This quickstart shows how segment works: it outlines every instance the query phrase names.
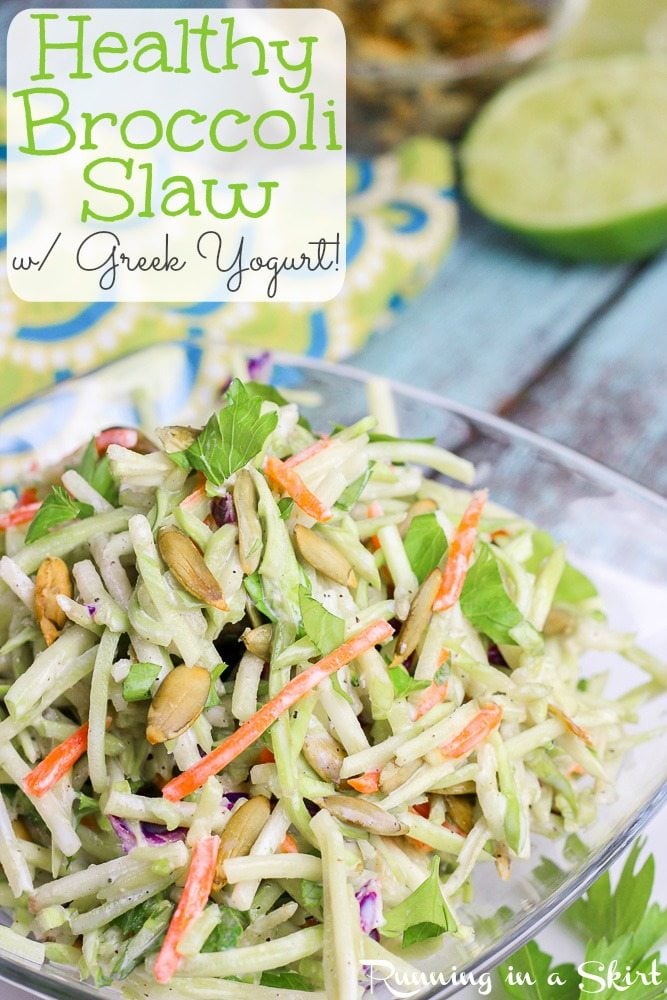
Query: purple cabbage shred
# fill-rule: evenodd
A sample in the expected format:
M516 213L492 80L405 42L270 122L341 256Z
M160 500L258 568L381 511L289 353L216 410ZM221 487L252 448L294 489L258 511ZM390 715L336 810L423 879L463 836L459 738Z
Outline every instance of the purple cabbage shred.
M268 378L270 373L272 364L271 353L266 351L261 354L253 357L249 357L247 361L247 366L249 379L256 381L262 381Z
M120 843L124 853L127 854L136 846L137 842L136 838L128 822L122 818L110 815L108 819Z
M225 493L220 496L213 499L211 503L211 514L217 526L220 527L227 524L235 524L237 520L232 497L230 493Z
M361 887L354 895L359 905L361 931L372 936L378 941L377 929L382 922L382 908L379 883L374 878Z
M141 822L140 826L146 842L152 846L158 846L184 840L188 832L186 828L180 827L170 831L164 826L147 822Z

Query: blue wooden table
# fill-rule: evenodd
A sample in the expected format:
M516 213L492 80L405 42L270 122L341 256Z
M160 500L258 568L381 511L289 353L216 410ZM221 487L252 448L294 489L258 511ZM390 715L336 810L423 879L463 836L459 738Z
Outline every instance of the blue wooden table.
M583 452L662 493L667 493L667 256L640 265L605 267L561 264L537 255L463 208L459 241L429 289L407 309L391 332L376 337L354 360L361 367L440 392L454 399L494 411Z

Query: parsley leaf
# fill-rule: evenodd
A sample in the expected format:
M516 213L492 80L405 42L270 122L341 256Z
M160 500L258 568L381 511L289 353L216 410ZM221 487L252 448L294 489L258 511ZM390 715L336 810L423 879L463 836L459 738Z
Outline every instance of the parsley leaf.
M598 595L597 589L587 576L567 562L554 596L554 602L575 604ZM549 556L556 548L555 540L545 531L534 531L532 535L533 551L531 556L525 563L526 568L533 573L537 572L545 558Z
M372 473L374 462L370 462L365 471L344 489L335 504L338 509L348 512L353 508L358 501L361 494L367 485Z
M388 668L388 674L394 688L395 693L397 697L405 697L417 691L422 690L430 686L430 681L421 681L415 680L404 666L399 664L398 666Z
M427 513L414 517L409 527L404 540L404 546L411 566L419 582L422 583L431 571L438 566L447 550L447 540L444 532L434 513Z
M291 970L282 970L278 971L266 971L262 973L259 985L279 989L283 989L307 991L313 991L313 987L310 982L298 973Z
M489 545L482 544L479 554L467 573L460 599L461 610L470 623L479 631L486 635L496 644L517 645L516 641L511 634L512 629L523 621L521 613L506 592L498 565Z
M118 927L124 937L134 937L141 929L146 921L152 916L154 912L166 897L166 891L163 891L140 904L113 920L111 925Z
M109 458L106 454L99 458L94 437L92 438L86 448L76 470L91 486L114 506L118 504L118 490L110 468Z
M220 920L218 924L209 936L201 949L202 953L212 953L231 949L235 947L245 928L245 924L239 911L227 906L220 906Z
M285 497L280 499L277 504L282 520L288 520L294 506L294 500L290 497Z
M94 512L90 505L74 500L62 486L53 486L30 524L26 537L26 545L34 542L48 534L52 527L80 518L86 518L92 516Z
M216 683L228 666L223 660L211 670L210 688L208 698L205 704L205 709L217 706L221 703L220 698L216 689Z
M506 995L517 1000L576 1000L580 995L578 986L579 978L577 970L573 964L565 964L552 968L552 958L541 950L535 941L530 941L499 966L499 974L503 989Z
M308 637L315 645L321 654L325 655L340 646L344 640L345 624L343 620L332 613L310 595L304 587L299 587L299 604L305 632Z
M150 697L151 688L161 670L160 666L152 663L144 662L132 663L129 672L123 682L122 694L126 702L133 702L145 700Z
M245 577L244 582L245 589L258 611L272 622L276 622L278 619L274 611L270 608L266 602L262 580L258 572Z
M277 426L278 418L276 412L261 414L262 399L257 395L252 395L240 380L235 378L226 394L227 404L211 417L198 437L184 453L192 467L204 473L208 481L216 486L220 486L235 472L242 468L260 453L268 437Z
M382 934L389 937L396 937L402 934L403 947L456 930L457 924L443 897L439 877L439 857L433 859L430 874L419 887L408 896L402 903L388 911Z
M77 796L76 813L77 819L81 819L87 816L99 813L100 811L100 806L98 801L82 792L79 792Z

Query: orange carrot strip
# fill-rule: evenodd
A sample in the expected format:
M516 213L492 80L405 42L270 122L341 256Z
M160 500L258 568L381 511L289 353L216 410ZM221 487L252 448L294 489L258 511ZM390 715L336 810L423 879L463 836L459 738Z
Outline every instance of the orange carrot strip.
M495 703L490 703L482 707L478 713L464 729L451 740L439 747L444 756L456 758L464 756L470 752L490 735L499 725L502 719L503 712L501 706Z
M367 518L383 517L384 511L379 502L376 500L370 503L367 508ZM370 540L373 549L376 551L381 547L381 543L377 534L372 536Z
M458 825L449 821L445 821L442 823L442 827L460 836L465 838L467 835Z
M99 455L104 455L111 444L119 445L130 450L136 446L139 438L139 433L137 429L118 427L104 430L95 436L95 446Z
M41 506L41 502L36 502L21 504L20 501L13 509L0 515L0 530L29 523L33 518Z
M279 847L279 853L298 853L298 846L293 836L288 833L285 836Z
M589 747L593 747L594 743L590 734L583 728L577 724L558 707L550 703L548 706L549 713L560 721L567 729L570 733L576 736L584 742Z
M190 865L182 894L173 915L160 951L155 962L154 975L157 982L161 984L168 983L181 964L184 958L178 953L178 945L193 922L200 916L206 905L212 888L220 842L220 837L216 835L201 839L194 846Z
M209 777L218 773L250 746L285 712L326 678L374 646L387 641L394 631L389 623L381 620L373 623L288 682L283 689L237 729L215 749L187 770L166 784L162 793L169 801L178 801L200 788Z
M565 775L568 779L574 776L579 776L584 774L585 772L584 768L577 762L573 762L566 770Z
M267 456L264 465L264 470L272 486L288 494L295 502L300 509L317 521L324 522L331 520L332 513L306 485L296 471L274 456Z
M275 763L275 757L272 751L267 747L263 747L260 751L257 758L257 764Z
M431 806L429 802L419 803L413 806L409 806L409 812L413 813L422 817L423 818L429 818L431 810Z
M27 794L37 797L41 797L52 789L57 783L87 751L88 729L87 722L60 744L53 749L24 779L23 786Z
M379 781L380 775L380 769L368 771L355 778L350 778L346 781L353 789L362 794L375 794L379 789L380 785Z
M412 848L419 851L423 853L429 853L433 852L434 848L424 842L409 836L407 836L406 839L410 844Z
M481 515L488 496L488 491L482 490L473 494L472 498L461 519L448 549L441 586L433 605L435 612L450 609L459 599L472 557Z
M284 465L289 468L293 468L298 465L323 451L330 446L331 442L329 438L325 436L311 444L300 452L295 454L284 460Z
M433 681L429 687L424 690L416 706L415 720L420 718L437 705L444 701L447 696L448 688L448 682L446 681L442 684L438 684Z

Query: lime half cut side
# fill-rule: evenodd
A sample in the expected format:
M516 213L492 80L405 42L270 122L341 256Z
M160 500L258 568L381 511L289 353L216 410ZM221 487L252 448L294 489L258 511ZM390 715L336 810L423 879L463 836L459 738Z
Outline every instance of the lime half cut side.
M511 84L487 105L468 133L462 148L463 182L468 197L481 212L543 250L573 260L614 261L644 258L667 244L667 58L641 54L556 65Z

